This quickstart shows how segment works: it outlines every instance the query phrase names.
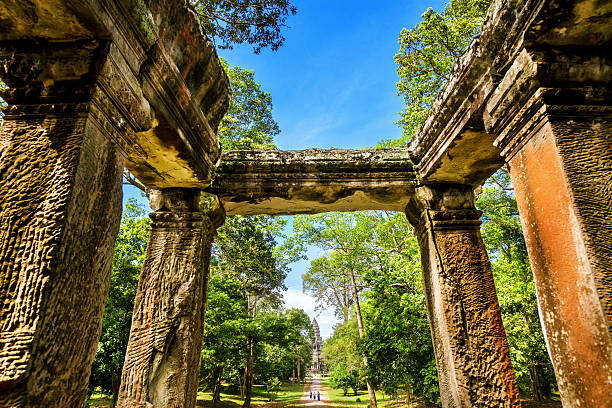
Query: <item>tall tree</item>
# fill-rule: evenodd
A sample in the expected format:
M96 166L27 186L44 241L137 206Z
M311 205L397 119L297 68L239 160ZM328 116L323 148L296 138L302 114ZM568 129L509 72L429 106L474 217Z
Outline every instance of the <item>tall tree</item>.
M396 146L406 144L416 132L424 121L438 93L450 78L452 66L467 49L472 40L480 31L490 0L451 0L442 12L437 12L430 8L423 14L421 22L411 29L402 29L399 40L400 48L395 57L399 79L397 84L398 94L403 96L406 107L400 114L400 118L397 123L403 128L403 137L397 140L384 142L383 144Z
M239 282L241 291L246 302L246 313L251 321L255 321L262 301L274 305L281 305L281 292L286 289L283 282L286 275L285 264L276 249L276 242L272 231L278 231L278 222L269 217L260 216L248 217L235 216L227 219L225 225L221 228L215 244L215 256L218 267L222 273ZM250 331L247 335L246 342L247 354L245 366L244 387L245 400L243 406L248 408L251 402L253 379L253 372L257 339L256 331L249 325Z
M281 30L286 27L286 20L289 15L296 15L297 9L287 0L190 0L191 4L200 18L204 30L221 49L231 49L234 44L248 43L253 46L253 50L257 55L264 48L268 47L274 51L283 45L285 39Z
M329 257L325 256L312 260L308 271L302 275L303 285L303 290L313 296L316 302L315 310L323 310L330 306L334 310L336 315L343 318L344 323L348 322L350 309L353 303L351 284L347 275L339 272Z
M261 89L261 84L256 81L254 71L235 66L230 68L225 60L221 58L221 61L225 68L230 81L233 94L229 110L220 123L218 137L223 149L228 150L258 149L274 149L273 138L280 133L279 127L272 115L273 104L271 94Z
M332 213L319 216L298 218L294 223L294 230L310 243L318 245L328 251L332 251L327 261L319 261L318 264L333 264L332 272L319 276L324 277L332 277L336 273L338 277L334 278L337 283L348 282L358 324L358 332L360 337L365 337L365 331L359 303L359 291L363 285L356 280L356 272L363 270L363 265L367 265L371 259L372 249L370 243L372 239L372 231L369 227L368 218L355 214ZM366 382L371 408L377 407L376 398L374 387L370 379L366 377ZM368 357L366 352L362 350L362 357L364 366L368 366ZM313 276L311 267L311 281Z

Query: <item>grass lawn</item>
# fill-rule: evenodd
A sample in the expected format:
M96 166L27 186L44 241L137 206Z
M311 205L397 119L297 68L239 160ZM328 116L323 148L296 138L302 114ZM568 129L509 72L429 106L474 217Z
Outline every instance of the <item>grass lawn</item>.
M252 406L264 408L297 407L302 396L304 385L287 383L283 383L281 390L273 397L273 401L269 401L263 385L253 385ZM221 392L221 402L216 406L220 408L238 408L242 406L243 401L239 395L225 393ZM111 407L111 398L102 394L93 394L88 401L88 407ZM212 394L209 392L199 392L197 398L197 407L212 407Z
M272 401L269 401L263 385L253 385L253 395L251 401L251 405L256 407L267 408L287 407L287 408L300 406L299 402L303 394L303 385L297 384L293 385L290 383L283 383L281 391L277 392ZM238 408L242 406L243 401L239 395L223 393L222 391L221 396L221 402L216 406L222 408ZM197 407L212 407L212 393L208 392L198 392Z
M112 398L109 397L103 394L95 394L95 393L91 395L91 396L87 401L87 407L111 407L112 405Z
M342 389L332 389L329 385L328 378L323 377L321 380L321 388L326 391L330 400L330 406L336 408L355 408L359 407L364 408L369 406L369 398L367 390L359 390L356 396L350 388L347 394L345 397ZM393 408L406 407L415 408L427 407L429 406L418 402L407 405L404 396L402 395L397 399L393 399L388 395L382 393L382 391L377 390L376 393L377 404L378 408Z

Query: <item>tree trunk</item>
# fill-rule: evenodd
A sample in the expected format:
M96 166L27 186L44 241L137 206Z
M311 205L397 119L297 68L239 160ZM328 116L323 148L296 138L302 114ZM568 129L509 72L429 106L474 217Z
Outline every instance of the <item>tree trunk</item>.
M223 365L219 365L215 371L215 381L213 389L212 402L213 406L217 404L220 400L221 385L222 375L224 367Z
M301 372L300 365L301 360L298 356L297 367L298 383L301 384L302 382Z
M359 334L360 338L364 338L364 329L360 307L358 296L357 287L355 279L353 270L349 269L352 288L358 326ZM366 382L368 391L369 399L369 404L370 408L376 408L377 406L375 391L369 379L367 379ZM368 361L366 353L364 351L363 356L364 367L368 365Z
M248 342L249 346L249 352L246 363L245 380L245 399L243 404L243 408L249 408L251 403L252 388L253 380L254 351L254 347L253 340L249 338Z
M409 405L410 405L412 399L411 392L411 388L409 384L406 384L406 404Z
M112 387L113 391L112 400L112 407L115 408L117 404L119 392L122 367L119 367L118 372L112 374Z

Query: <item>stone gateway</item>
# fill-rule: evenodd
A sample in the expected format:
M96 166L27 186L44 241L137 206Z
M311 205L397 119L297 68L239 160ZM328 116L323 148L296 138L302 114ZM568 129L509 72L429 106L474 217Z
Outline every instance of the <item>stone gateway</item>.
M612 0L500 0L492 2L481 34L455 66L451 77L409 147L366 151L334 150L221 152L215 133L230 101L229 83L212 45L183 0L37 0L0 2L0 78L7 84L1 95L8 104L0 133L0 407L82 407L85 403L90 366L96 350L121 210L121 174L125 167L150 189L153 224L137 295L118 406L193 408L195 403L211 243L226 214L289 214L382 209L405 212L418 234L425 291L443 407L520 407L520 402L489 262L480 234L480 213L474 206L474 189L504 164L509 165L535 280L542 321L564 407L601 407L612 403L612 112L610 85L612 81Z

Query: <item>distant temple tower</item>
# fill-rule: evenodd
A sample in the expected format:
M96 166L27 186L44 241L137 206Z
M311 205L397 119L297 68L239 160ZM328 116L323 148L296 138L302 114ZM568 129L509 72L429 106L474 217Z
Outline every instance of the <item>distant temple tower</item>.
M313 349L312 362L310 369L311 373L319 373L323 374L327 372L327 370L323 361L322 353L322 349L323 341L320 334L320 330L316 319L313 319L312 324L314 331L315 339L312 345Z

